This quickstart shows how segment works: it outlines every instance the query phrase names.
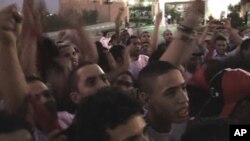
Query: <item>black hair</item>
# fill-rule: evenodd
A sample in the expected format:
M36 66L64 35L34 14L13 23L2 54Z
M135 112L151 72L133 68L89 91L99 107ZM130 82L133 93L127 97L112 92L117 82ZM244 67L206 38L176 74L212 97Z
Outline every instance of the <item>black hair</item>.
M167 49L163 48L157 48L157 50L152 53L148 61L149 63L154 62L160 61L159 60L165 51Z
M126 75L130 76L132 80L133 86L134 87L138 86L136 85L136 81L134 77L130 71L124 71L120 73L116 76L115 80L120 76L125 74Z
M168 62L164 61L158 61L150 63L146 66L140 71L138 79L139 87L140 91L147 93L152 93L153 91L153 82L152 84L154 78L160 75L165 74L172 70L178 70L178 68Z
M109 31L103 31L102 34L103 32L103 37L107 36L108 32Z
M227 41L226 38L220 35L219 35L215 38L215 42L218 41Z
M45 82L47 81L46 78L48 74L48 70L52 69L53 68L59 67L59 66L55 61L55 59L57 56L58 58L60 54L55 43L49 38L47 37L42 37L38 40L37 45L37 64L38 70L40 74L42 80Z
M110 137L106 131L109 129L115 129L118 125L126 124L129 120L135 116L139 115L141 110L141 106L139 102L135 99L131 97L126 93L117 88L112 87L108 87L102 89L98 91L93 95L89 96L81 102L78 111L76 115L74 124L76 125L76 133L77 141L109 141Z
M122 57L124 53L125 49L125 47L121 45L117 45L113 46L110 50L110 54L111 53L115 60L121 63L123 63L123 58Z
M182 136L181 141L229 141L230 134L229 131L229 125L236 122L228 119L212 118L206 118L204 119L200 119L196 121L195 121L188 127L186 131Z
M31 124L28 123L25 119L15 115L12 115L8 113L5 111L0 111L0 134L4 134L14 132L19 130L23 130L24 129L30 132L31 136L33 133L33 132Z
M98 59L98 64L104 71L105 72L111 71L110 70L110 66L109 68L107 56L105 52L109 50L108 49L104 47L103 46L100 41L96 41L95 43L97 48L98 56L99 56Z
M138 37L134 35L133 35L129 37L126 43L126 47L127 46L131 44L131 40L133 39L137 39Z
M142 36L142 34L149 33L148 31L144 31L139 35Z
M249 38L245 40L241 43L240 49L241 53L243 50L247 50L250 49L250 38Z

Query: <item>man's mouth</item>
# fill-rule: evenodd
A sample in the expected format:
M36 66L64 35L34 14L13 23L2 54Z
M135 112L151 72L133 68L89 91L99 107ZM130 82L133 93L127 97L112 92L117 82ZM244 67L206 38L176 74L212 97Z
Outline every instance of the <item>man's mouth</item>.
M189 112L188 108L183 108L179 110L177 111L179 112L177 112L180 117L188 117L189 113Z
M77 66L78 65L78 61L74 61L72 62L73 66Z

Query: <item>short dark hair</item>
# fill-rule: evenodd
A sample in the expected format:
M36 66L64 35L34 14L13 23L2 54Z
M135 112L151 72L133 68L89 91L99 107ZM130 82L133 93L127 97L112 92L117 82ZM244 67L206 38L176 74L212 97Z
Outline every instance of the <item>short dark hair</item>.
M226 41L227 42L226 38L220 35L219 35L215 38L215 42L218 41Z
M158 61L150 63L140 71L138 79L139 87L140 91L148 93L152 93L153 91L153 79L158 76L164 74L165 74L172 70L177 70L179 69L170 63L165 61Z
M200 119L194 122L191 126L187 128L186 132L182 135L181 141L229 141L230 134L229 133L229 128L230 124L235 124L235 122L231 120L226 119L214 118L207 118L203 119Z
M13 132L24 129L30 132L31 136L33 133L33 132L31 124L28 123L25 119L15 115L12 115L8 113L5 111L0 111L0 134L4 134Z
M124 53L125 49L126 48L122 45L117 45L113 46L110 50L110 52L116 61L118 61L122 63L123 62L122 57Z
M60 54L55 43L49 38L45 36L39 38L37 42L37 67L42 80L45 82L47 81L48 70L55 68L60 68L58 64L55 60L55 58L59 57Z
M108 31L104 31L102 32L104 37L108 35L107 34L110 32Z
M125 124L130 119L134 116L139 115L141 110L141 106L137 100L131 97L126 93L117 88L112 87L108 87L102 89L98 91L93 95L89 96L81 102L73 124L75 124L76 128L76 135L77 141L107 141L111 138L106 131L108 129L113 129L120 125Z
M144 31L139 35L142 36L142 34L148 33L149 35L149 32L148 31Z
M126 47L127 46L131 44L131 40L133 39L137 39L138 37L134 35L133 35L129 37L126 43Z

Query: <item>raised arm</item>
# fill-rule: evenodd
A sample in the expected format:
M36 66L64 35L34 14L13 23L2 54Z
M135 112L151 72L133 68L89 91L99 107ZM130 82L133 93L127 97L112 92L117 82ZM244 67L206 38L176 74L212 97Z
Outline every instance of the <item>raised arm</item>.
M20 31L21 18L20 14L18 14L16 7L13 5L10 6L0 11L0 77L1 81L0 82L0 86L4 101L6 110L11 113L15 114L19 113L20 108L24 106L23 105L24 99L28 90L27 88L27 84L24 77L18 58L16 45L17 39L16 37L19 35Z
M225 19L224 21L224 25L226 29L227 29L229 34L231 38L236 44L237 46L241 46L240 45L242 41L242 39L238 33L231 25L231 20L229 19Z
M193 36L193 32L198 26L199 25L201 16L204 10L204 6L202 0L195 0L192 6L189 10L187 15L186 15L184 20L179 26L175 37L169 46L169 47L164 53L160 59L160 60L165 61L167 61L177 66L181 64L187 55L187 51L188 53L189 51L191 56L191 52L190 52L193 41L192 34Z
M75 28L74 28L79 38L77 39L76 40L75 44L77 45L83 57L83 61L88 61L92 62L97 63L98 61L99 56L98 55L97 48L87 32L87 31L78 25L79 26L75 26Z
M33 0L24 0L23 3L23 18L22 31L20 37L19 35L18 44L18 53L21 65L23 69L25 75L28 76L36 75L37 74L36 61L36 56L37 48L36 43L37 45L37 39L40 33L39 33L41 30L41 25L39 24L40 20L39 16L41 16L37 13L39 13L35 7L34 2Z
M157 45L158 41L159 33L160 24L162 20L162 12L159 12L156 17L156 20L154 28L153 33L151 36L152 42L151 43L152 51L153 53L156 49L157 51Z
M115 20L115 31L116 37L116 41L118 44L121 39L120 38L120 28L122 23L121 19L124 12L124 8L120 8Z

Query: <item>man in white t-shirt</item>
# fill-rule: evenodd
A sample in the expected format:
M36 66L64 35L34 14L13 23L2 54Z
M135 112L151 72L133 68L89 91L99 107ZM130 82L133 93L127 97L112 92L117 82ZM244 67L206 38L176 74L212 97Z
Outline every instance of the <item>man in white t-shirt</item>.
M141 42L139 38L136 36L132 36L128 39L127 43L127 47L129 48L131 60L130 71L134 77L136 80L141 69L147 65L149 57L145 55L140 55Z

